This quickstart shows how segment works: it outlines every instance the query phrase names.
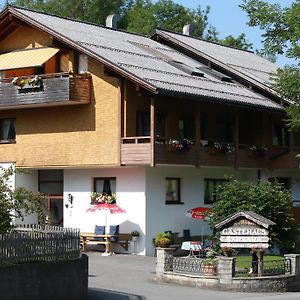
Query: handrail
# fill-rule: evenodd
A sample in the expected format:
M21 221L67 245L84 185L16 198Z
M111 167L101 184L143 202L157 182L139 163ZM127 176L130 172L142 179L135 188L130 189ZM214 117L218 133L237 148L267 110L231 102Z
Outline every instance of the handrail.
M35 78L33 77L37 76L43 79L50 78L61 77L65 77L69 76L69 73L67 72L59 72L61 73L57 73L41 74L36 74L20 76L10 77L6 78L2 78L1 77L0 82L11 83L12 80L16 77L21 79L24 78Z
M67 77L71 77L78 78L85 77L88 75L86 74L77 74L66 72L59 72L57 73L39 74L35 74L29 75L19 76L4 78L0 78L0 83L11 83L14 78L16 77L22 79L34 78L36 76L40 77L42 79L56 78ZM90 76L89 74L88 76Z
M133 137L123 137L121 138L122 142L122 144L135 144L146 143L144 142L150 143L151 139L151 137L149 136L137 136Z

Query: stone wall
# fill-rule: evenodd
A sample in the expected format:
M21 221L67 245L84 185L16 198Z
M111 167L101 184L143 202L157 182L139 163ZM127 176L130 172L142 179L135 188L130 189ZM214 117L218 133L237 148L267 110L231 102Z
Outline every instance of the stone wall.
M235 261L235 257L218 257L218 272L217 276L212 276L179 274L166 269L165 260L166 256L173 255L173 250L169 249L157 248L156 280L159 282L164 282L173 283L186 286L224 290L248 292L277 292L300 291L300 254L289 254L284 256L291 260L291 274L273 276L251 277L234 277Z
M77 300L86 300L88 293L88 258L86 255L82 255L82 257L74 260L37 263L27 263L15 265L0 266L0 290L1 300L41 300L64 300L68 299Z

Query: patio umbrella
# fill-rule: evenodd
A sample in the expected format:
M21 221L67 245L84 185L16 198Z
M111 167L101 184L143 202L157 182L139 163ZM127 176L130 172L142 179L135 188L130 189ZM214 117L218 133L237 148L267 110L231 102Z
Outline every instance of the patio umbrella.
M212 211L212 209L207 207L197 207L191 209L186 212L186 216L191 218L203 221L205 221L209 220L209 215ZM203 225L202 223L201 232L201 241L203 244Z
M124 209L120 207L116 204L110 203L99 203L94 205L93 205L87 209L87 212L89 212L104 211L105 213L105 223L106 233L108 233L107 224L108 226L107 219L108 215L113 214L119 214L127 212Z

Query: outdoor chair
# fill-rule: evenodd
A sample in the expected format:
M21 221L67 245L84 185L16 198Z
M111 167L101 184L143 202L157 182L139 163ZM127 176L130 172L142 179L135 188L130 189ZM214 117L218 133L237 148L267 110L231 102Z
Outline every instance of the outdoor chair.
M109 234L112 235L119 235L119 225L110 225L110 227ZM111 239L112 242L117 242L119 238L118 236L112 236Z
M94 233L98 235L104 235L105 233L105 226L101 225L95 225L95 229ZM98 241L103 241L104 239L105 238L98 237L94 239Z
M191 239L190 230L188 229L184 229L183 232L183 241L191 241Z

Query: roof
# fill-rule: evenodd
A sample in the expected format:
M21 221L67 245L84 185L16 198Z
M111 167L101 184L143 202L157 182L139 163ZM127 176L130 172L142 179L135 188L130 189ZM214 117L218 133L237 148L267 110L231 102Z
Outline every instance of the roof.
M230 216L224 220L220 222L215 225L215 228L220 230L228 225L234 221L241 218L242 217L252 221L257 224L265 228L267 228L272 225L274 225L276 224L272 221L252 211L241 211Z
M247 50L238 49L217 43L181 34L176 33L161 29L157 29L151 37L159 36L199 56L207 59L219 66L227 69L227 70L237 74L253 84L263 88L271 93L276 94L271 87L273 82L271 78L275 75L278 68L275 64L266 59Z
M147 37L97 25L59 17L47 14L10 6L6 9L16 17L32 25L36 26L72 47L96 59L123 76L132 80L154 94L166 96L191 98L201 101L213 101L222 104L231 104L262 109L282 111L282 106L275 102L239 84L224 82L207 73L201 69L203 65L197 61L169 47L155 41ZM200 68L205 77L195 76L185 70L198 70Z

